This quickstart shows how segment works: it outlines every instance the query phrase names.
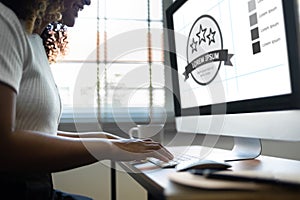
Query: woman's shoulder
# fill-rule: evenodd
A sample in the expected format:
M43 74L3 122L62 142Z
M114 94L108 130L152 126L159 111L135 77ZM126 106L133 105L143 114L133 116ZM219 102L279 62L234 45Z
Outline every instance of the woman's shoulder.
M15 37L16 40L19 40L21 38L26 38L25 35L26 35L25 28L25 23L17 17L17 16L12 10L2 3L0 1L0 27L1 27L0 31L1 33L7 35L5 36L12 35L10 36Z
M0 46L1 44L0 53L0 63L1 71L0 80L5 83L13 87L18 92L19 85L22 75L22 73L27 65L32 59L29 42L26 36L26 33L20 21L17 17L13 11L0 2Z
M26 36L28 34L25 32L24 25L25 25L17 16L12 10L2 3L0 1L0 28L1 26L0 33L1 37L0 38L0 42L2 46L6 46L4 45L10 46L10 48L15 48L16 51L21 52L22 55L25 52L29 50L28 40Z
M0 1L0 15L1 21L3 21L12 23L12 25L16 25L20 26L21 25L20 21L16 15L12 10L2 3Z

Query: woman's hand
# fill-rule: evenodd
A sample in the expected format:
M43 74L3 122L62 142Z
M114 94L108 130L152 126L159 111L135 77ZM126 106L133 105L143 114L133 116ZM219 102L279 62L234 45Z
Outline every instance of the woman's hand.
M154 141L150 139L120 139L118 140L111 140L112 144L112 152L113 154L111 159L117 161L123 161L142 160L146 159L148 157L153 157L161 160L167 162L172 159L173 159L173 155L165 148L159 143Z

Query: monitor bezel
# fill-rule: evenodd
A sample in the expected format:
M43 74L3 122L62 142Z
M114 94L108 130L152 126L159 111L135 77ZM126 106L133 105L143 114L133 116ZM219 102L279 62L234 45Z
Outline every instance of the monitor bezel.
M226 113L224 113L224 109L220 109L219 113L217 109L214 109L213 114L230 114L251 113L256 112L279 111L300 109L300 79L297 79L297 75L300 75L299 42L299 37L297 33L299 34L299 16L297 4L297 0L282 0L284 13L285 29L287 41L288 55L291 80L291 85L292 93L290 94L259 98L246 100L242 100L218 104L209 105L182 109L180 105L180 97L178 77L177 69L176 50L174 35L174 31L173 14L188 0L177 0L166 10L166 14L168 33L170 62L172 69L172 83L175 114L176 117L185 116L212 115L212 106L217 107L218 106L222 107L226 106Z

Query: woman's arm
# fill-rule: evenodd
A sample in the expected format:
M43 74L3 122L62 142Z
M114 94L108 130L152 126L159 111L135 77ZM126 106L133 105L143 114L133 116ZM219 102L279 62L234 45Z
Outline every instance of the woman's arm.
M58 130L57 135L65 137L78 138L98 138L115 139L126 139L106 132L91 132L79 133L69 132L59 131Z
M2 83L0 83L0 156L1 163L0 171L24 172L54 172L73 168L93 163L99 160L108 159L122 161L145 159L147 157L155 157L167 161L173 158L171 154L158 143L147 140L128 139L116 140L112 140L101 138L73 138L46 134L37 132L22 130L15 130L16 93L12 88Z

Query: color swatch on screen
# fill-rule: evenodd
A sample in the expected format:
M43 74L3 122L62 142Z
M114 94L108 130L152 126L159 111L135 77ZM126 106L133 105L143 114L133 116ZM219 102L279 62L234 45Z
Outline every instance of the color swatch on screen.
M251 32L251 37L252 41L257 40L255 39L259 39L259 30L257 26L256 28L252 29Z
M249 18L250 26L251 30L251 34L252 46L253 54L257 54L261 52L261 47L259 39L259 34L258 19L256 9L256 4L255 0L251 0L247 2L249 3L248 4Z

